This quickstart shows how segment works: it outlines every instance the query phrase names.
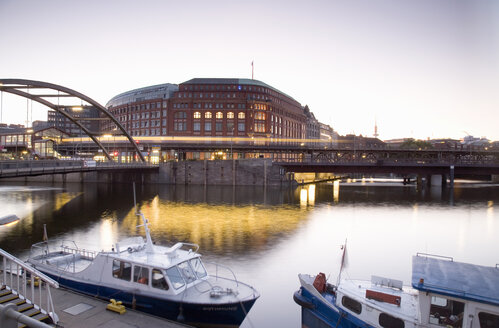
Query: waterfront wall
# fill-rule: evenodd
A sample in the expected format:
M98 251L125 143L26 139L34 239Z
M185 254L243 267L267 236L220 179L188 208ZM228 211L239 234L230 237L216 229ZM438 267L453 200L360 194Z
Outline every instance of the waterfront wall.
M237 160L214 160L168 162L159 164L159 170L155 172L146 171L142 172L136 170L132 171L100 171L57 174L4 179L0 181L29 182L58 183L73 182L91 182L104 183L119 182L156 183L188 185L258 185L285 186L295 184L294 175L290 173L286 173L282 167L272 164L271 159L239 159Z
M290 185L295 183L293 174L286 173L282 167L272 164L272 160L268 159L239 159L237 160L192 161L172 162L165 163L160 166L159 176L163 183L188 185L192 184L203 185L260 185L264 186L269 185L275 186L286 185Z

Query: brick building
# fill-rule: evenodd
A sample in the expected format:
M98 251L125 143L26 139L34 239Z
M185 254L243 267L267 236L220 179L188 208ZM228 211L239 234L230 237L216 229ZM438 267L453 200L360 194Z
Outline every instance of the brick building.
M179 89L170 100L171 104L168 126L168 135L209 136L233 136L256 137L292 138L306 138L306 117L301 106L296 100L274 88L258 80L242 79L196 78L180 84Z

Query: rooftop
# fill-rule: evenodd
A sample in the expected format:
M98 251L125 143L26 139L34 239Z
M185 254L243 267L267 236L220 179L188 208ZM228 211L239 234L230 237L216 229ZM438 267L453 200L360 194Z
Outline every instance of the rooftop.
M455 262L449 259L438 259L429 257L417 256L413 256L413 263L412 284L413 288L423 291L435 293L469 300L477 302L499 305L499 268L495 267L489 267L465 263ZM420 279L424 279L423 283L420 283Z
M183 85L188 84L214 84L237 85L249 85L253 86L254 85L267 88L272 90L289 98L297 102L295 99L283 92L261 81L252 79L227 78L194 78L182 83Z
M113 97L106 105L107 109L111 106L117 106L128 103L160 98L167 99L173 96L173 92L178 91L178 85L174 84L167 83L163 84L155 85L136 89L124 92Z

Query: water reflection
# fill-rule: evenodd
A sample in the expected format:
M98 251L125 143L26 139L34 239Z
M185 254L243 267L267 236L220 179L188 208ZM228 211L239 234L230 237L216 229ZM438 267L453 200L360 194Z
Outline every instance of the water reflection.
M372 273L408 282L410 277L410 256L419 251L454 256L457 260L486 265L497 263L493 250L498 248L499 216L495 210L499 200L499 186L456 183L455 190L427 188L417 189L415 185L405 185L391 181L382 182L369 180L354 182L346 183L335 182L328 184L309 185L292 189L279 189L256 187L218 187L137 185L137 205L150 221L153 239L158 243L169 245L178 241L197 242L201 247L201 253L210 260L227 264L237 273L238 278L255 285L262 295L248 316L255 327L300 327L299 308L293 303L291 295L298 286L296 275L300 272L309 273L326 272L334 277L337 272L336 255L340 255L338 246L347 238L349 243L349 274L354 278L368 279ZM43 238L43 224L47 224L49 237L74 240L84 248L110 249L121 237L144 234L140 219L134 214L132 186L124 184L69 184L62 186L0 186L1 213L18 215L21 219L17 225L0 227L0 247L17 255L25 256L31 245ZM251 326L245 322L244 328Z

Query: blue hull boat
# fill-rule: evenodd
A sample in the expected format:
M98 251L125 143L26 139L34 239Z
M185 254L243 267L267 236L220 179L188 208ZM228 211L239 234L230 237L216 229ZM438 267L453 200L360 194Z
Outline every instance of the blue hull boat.
M114 299L131 308L172 320L176 320L197 327L238 327L243 321L259 296L258 292L250 285L238 281L231 269L219 264L208 264L201 261L201 255L197 253L199 247L195 244L185 243L178 243L170 247L154 245L151 239L147 221L139 211L146 233L146 240L141 237L132 237L115 244L111 251L94 252L78 248L74 242L70 244L63 242L59 250L51 251L47 240L33 245L28 262L34 267L54 279L62 286L81 293L106 300ZM210 274L205 265L212 265L215 275Z
M402 281L375 276L369 281L345 279L339 281L336 286L326 282L324 274L313 276L299 273L301 288L293 294L294 301L302 308L302 327L313 328L333 327L342 328L372 327L381 328L436 328L440 327L451 328L499 328L499 268L456 262L451 258L419 253L413 259L412 286L403 286Z

